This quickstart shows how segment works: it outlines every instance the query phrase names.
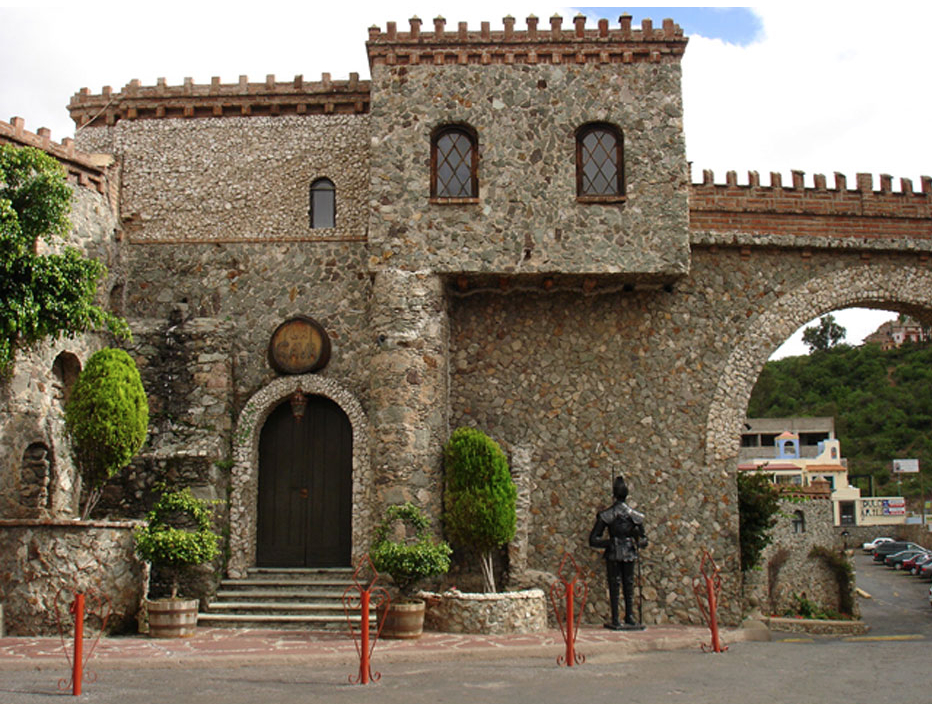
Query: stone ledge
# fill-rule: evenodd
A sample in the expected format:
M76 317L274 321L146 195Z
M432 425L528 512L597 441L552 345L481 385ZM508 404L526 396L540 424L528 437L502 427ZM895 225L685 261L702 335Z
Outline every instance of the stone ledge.
M807 619L776 617L771 617L764 620L771 630L786 632L826 635L865 635L869 629L868 625L862 621Z
M0 528L35 527L82 528L132 529L138 526L146 525L146 521L133 519L103 520L55 519L44 519L26 518L18 519L2 518L0 522Z

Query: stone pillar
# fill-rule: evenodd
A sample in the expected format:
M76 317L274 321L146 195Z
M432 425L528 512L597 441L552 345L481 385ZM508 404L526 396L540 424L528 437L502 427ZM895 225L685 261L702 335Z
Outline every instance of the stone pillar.
M448 355L449 347L449 322L442 280L431 272L384 269L377 272L373 281L371 319L377 350L371 361L370 376L370 412L375 509L379 515L386 505L410 500L428 512L436 522L439 518L442 504L442 447L449 433Z

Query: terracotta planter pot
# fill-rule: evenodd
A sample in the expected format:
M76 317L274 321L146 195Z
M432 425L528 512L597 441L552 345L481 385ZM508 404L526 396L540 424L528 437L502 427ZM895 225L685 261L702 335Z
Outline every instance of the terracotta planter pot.
M189 637L195 635L199 600L168 599L166 600L147 600L147 605L149 625L149 636L153 638L168 638Z
M391 603L384 617L384 624L381 631L381 636L386 638L405 639L414 639L422 636L425 611L425 602L422 600Z

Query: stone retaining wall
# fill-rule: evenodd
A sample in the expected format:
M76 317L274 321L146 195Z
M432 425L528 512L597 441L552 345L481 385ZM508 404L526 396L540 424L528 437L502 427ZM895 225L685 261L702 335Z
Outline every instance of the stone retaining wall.
M135 632L137 615L148 586L149 569L134 554L133 529L142 523L137 521L48 521L29 519L0 519L0 600L4 607L6 634L12 636L53 636L59 633L56 617L56 595L61 588L92 589L110 598L112 611L108 626L109 632ZM63 593L59 599L64 605L59 607L66 623L71 624L67 609L72 597Z
M498 634L542 632L547 629L547 605L544 592L538 588L514 592L490 593L466 593L452 589L442 593L422 592L421 596L427 600L427 608L425 616L425 628L441 632Z

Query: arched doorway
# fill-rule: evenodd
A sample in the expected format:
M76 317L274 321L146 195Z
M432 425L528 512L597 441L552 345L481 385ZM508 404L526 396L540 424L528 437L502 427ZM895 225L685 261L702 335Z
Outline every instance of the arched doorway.
M349 418L336 402L323 396L308 395L303 416L297 417L288 401L279 404L269 415L261 430L259 441L259 462L256 565L269 567L320 567L347 566L351 564L352 520L353 431Z

